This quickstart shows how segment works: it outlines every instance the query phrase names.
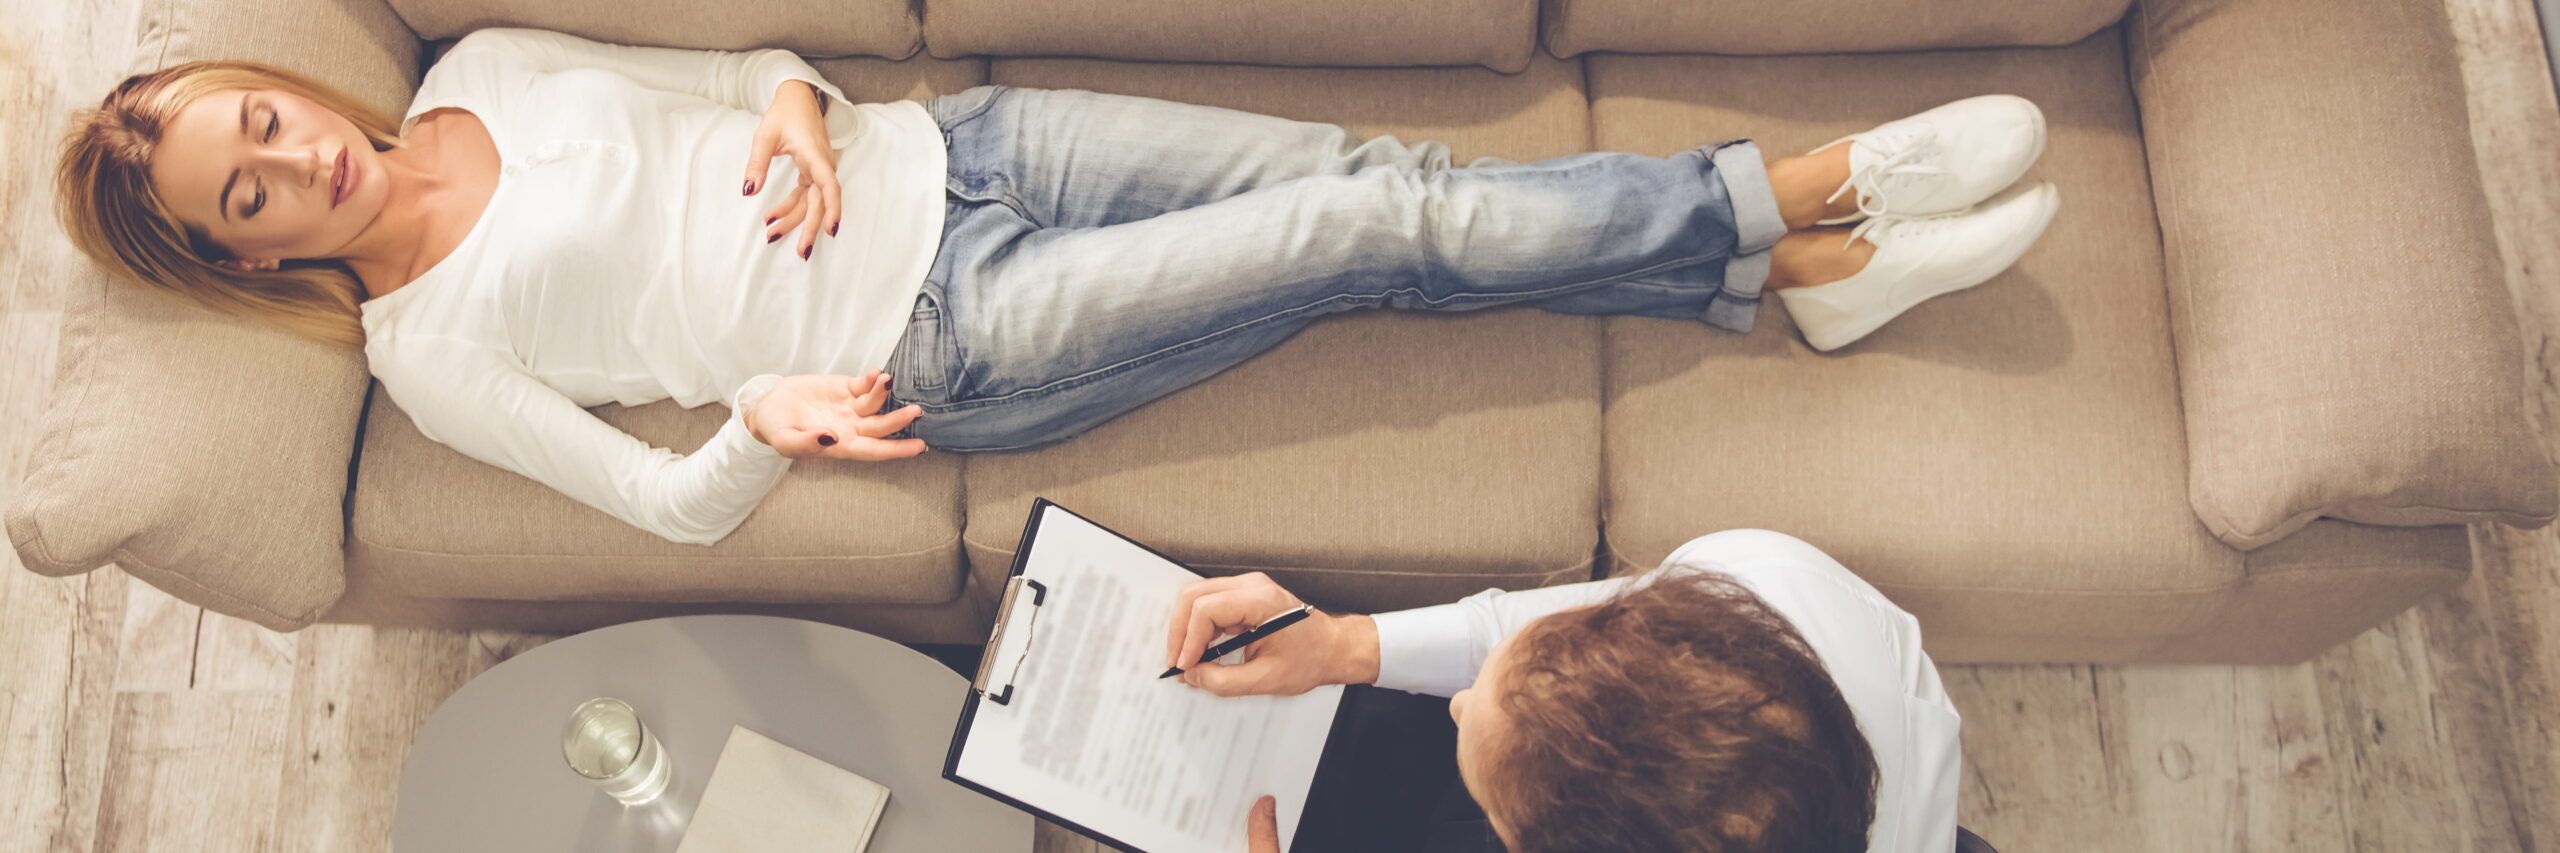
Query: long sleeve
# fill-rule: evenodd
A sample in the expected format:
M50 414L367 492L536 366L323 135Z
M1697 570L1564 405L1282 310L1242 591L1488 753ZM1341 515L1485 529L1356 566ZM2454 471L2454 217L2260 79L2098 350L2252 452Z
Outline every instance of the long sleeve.
M1551 613L1604 601L1638 576L1634 576L1518 591L1488 589L1452 603L1374 615L1380 653L1376 686L1438 696L1450 696L1471 685L1493 647L1520 627Z
M1909 618L1826 554L1794 537L1766 530L1734 529L1700 537L1675 550L1654 572L1575 584L1516 591L1488 589L1453 603L1375 615L1380 657L1377 686L1446 697L1470 685L1494 647L1516 630L1547 614L1603 601L1631 583L1648 583L1673 572L1716 570L1737 577L1811 637L1858 636L1862 653L1870 645L1898 663L1883 670L1888 681L1899 671L1935 684L1936 676L1918 650L1916 635L1907 642L1895 639L1889 626L1909 623Z
M738 526L787 471L792 459L755 439L734 412L702 447L685 456L649 444L606 423L528 373L505 354L459 339L411 336L397 357L375 359L370 367L423 435L477 460L535 480L584 504L671 541L702 546L717 542Z
M798 55L784 48L743 51L702 50L613 44L549 30L502 27L477 30L461 38L437 64L482 62L519 63L527 71L545 72L592 67L617 72L648 88L696 95L731 107L760 114L769 108L783 82L805 81L835 101L824 113L832 148L844 149L861 129L859 120L844 94Z

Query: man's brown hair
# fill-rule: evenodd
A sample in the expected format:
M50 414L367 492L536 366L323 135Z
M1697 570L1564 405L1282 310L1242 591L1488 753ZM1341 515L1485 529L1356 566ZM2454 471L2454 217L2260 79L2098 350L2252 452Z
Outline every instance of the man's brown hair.
M1863 851L1874 814L1877 771L1873 756L1843 696L1800 633L1744 586L1713 571L1689 571L1643 583L1603 603L1538 618L1512 638L1498 701L1510 723L1482 770L1485 806L1505 818L1513 851Z

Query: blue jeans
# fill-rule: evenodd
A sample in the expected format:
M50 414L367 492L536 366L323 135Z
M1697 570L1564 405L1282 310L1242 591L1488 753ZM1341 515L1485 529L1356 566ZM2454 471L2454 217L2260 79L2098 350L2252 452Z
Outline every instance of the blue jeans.
M1785 230L1757 148L1741 140L1657 157L1623 153L1583 153L1523 164L1486 157L1457 167L1442 143L1355 138L1341 127L1217 108L1084 91L981 86L928 102L949 146L946 219L938 253L887 371L895 378L892 407L916 403L924 414L906 433L944 451L1017 450L1059 442L1264 352L1324 314L1378 307L1454 311L1522 304L1564 313L1693 318L1734 331L1748 331L1768 269L1768 250Z

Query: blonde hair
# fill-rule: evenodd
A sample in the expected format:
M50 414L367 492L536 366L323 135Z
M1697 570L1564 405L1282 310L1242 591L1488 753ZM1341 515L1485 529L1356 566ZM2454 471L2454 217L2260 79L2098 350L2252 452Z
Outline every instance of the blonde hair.
M218 311L271 325L298 336L357 349L364 341L359 308L365 293L354 272L335 259L284 260L275 271L234 270L214 263L231 257L206 234L183 224L153 186L150 167L169 122L189 103L214 91L272 89L301 96L348 118L380 150L400 147L398 121L337 88L292 71L249 60L194 61L128 77L104 98L98 108L76 112L63 139L56 177L57 214L75 246L98 263Z

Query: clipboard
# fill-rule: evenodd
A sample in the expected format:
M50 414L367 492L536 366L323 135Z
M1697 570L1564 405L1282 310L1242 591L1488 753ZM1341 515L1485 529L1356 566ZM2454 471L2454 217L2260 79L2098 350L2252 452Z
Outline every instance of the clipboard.
M1043 623L1048 623L1052 642L1063 642L1055 632L1070 626L1066 616L1047 612L1063 605L1057 591L1037 579L1026 576L1043 521L1054 509L1189 573L1189 568L1151 547L1040 497L1034 502L997 604L997 617L954 729L942 772L945 779L1124 852L1149 853L1144 848L961 775L962 755L984 708L996 707L1016 708L1024 699L1020 685L1023 664L1031 658L1033 645L1042 641ZM1284 821L1284 849L1295 837L1305 837L1303 822ZM1325 722L1327 741L1342 722L1337 709ZM1320 760L1309 777L1327 771L1334 762L1329 754ZM1244 809L1238 806L1234 817L1241 819ZM1154 671L1143 673L1152 680Z
M1075 822L1036 807L958 775L958 764L981 701L1009 704L1014 695L1013 680L1036 632L1037 609L1047 603L1047 587L1023 576L1032 545L1047 508L1057 505L1043 497L1035 497L1025 528L1019 538L987 644L951 738L942 773L943 778L1049 822L1054 823L1128 853L1143 852ZM1008 638L1008 629L1019 608L1023 614L1024 633L1017 641L1023 651L999 667L998 657Z

